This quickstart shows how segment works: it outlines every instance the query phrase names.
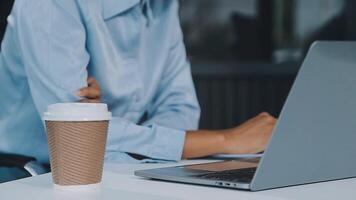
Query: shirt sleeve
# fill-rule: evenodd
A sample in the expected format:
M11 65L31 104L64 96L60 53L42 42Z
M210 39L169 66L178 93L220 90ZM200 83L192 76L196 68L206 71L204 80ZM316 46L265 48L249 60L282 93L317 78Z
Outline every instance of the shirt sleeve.
M74 1L34 0L17 0L14 6L13 15L17 32L17 37L19 42L20 52L27 77L29 87L35 106L41 115L49 104L61 102L74 102L80 99L74 94L78 89L87 85L86 81L87 77L87 66L90 59L85 47L86 33L82 22L79 13L73 12L75 5Z
M86 86L86 80L88 75L87 68L90 59L85 47L86 39L86 32L80 14L75 11L75 1L69 0L17 0L16 10L14 15L19 43L32 98L39 114L43 113L49 104L60 102L73 102L80 99L73 94L80 88ZM188 120L197 121L197 113L191 114L192 107L192 100L177 98L187 92L194 96L194 91L188 91L193 88L192 83L186 88L186 82L181 85L185 88L174 87L179 81L191 81L189 69L184 55L184 62L180 63L178 55L169 59L176 59L177 65L182 64L179 70L167 69L167 71L174 70L170 73L166 73L170 78L163 82L171 85L166 88L162 86L154 105L158 109L152 109L150 122L140 126L121 118L113 118L110 123L106 157L106 161L125 162L132 162L124 152L143 155L153 159L164 160L180 160L182 154L185 137L184 129L194 128L197 124ZM173 120L175 108L177 112L175 117L185 119L184 126L176 126L172 123L165 123L164 118L167 113ZM178 43L172 47L170 54L175 54L179 52ZM171 94L164 92L176 88ZM171 96L176 93L184 93Z
M175 1L175 11L171 29L172 40L169 55L165 63L165 70L162 75L158 92L148 112L148 120L142 124L149 125L156 124L167 127L174 128L180 130L194 130L198 128L198 126L200 115L200 108L198 103L194 86L189 62L188 62L181 29L178 14L178 1Z
M181 159L185 138L185 131L197 129L200 115L200 108L196 96L189 64L187 58L178 16L178 8L177 1L175 1L176 11L174 19L171 24L172 38L168 56L165 62L165 70L162 75L160 84L157 94L148 111L148 119L142 123L142 126L137 125L120 118L114 118L110 123L108 143L106 157L106 161L115 161L128 160L127 156L119 154L118 151L132 153L146 156L150 158L140 162L158 162L166 160L173 161Z
M185 137L185 132L171 128L160 126L155 124L143 126L137 125L125 119L117 117L113 117L110 122L106 151L106 161L120 162L124 162L121 152L141 155L157 161L176 161L181 160ZM142 162L146 162L150 160L142 160Z

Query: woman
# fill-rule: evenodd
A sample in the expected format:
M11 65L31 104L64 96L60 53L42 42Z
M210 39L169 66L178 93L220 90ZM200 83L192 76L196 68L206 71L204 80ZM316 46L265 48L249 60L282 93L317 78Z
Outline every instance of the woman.
M100 83L102 102L107 103L114 117L110 124L106 157L106 162L142 162L156 160L177 160L204 156L220 153L254 153L264 150L276 120L265 112L238 127L219 131L196 130L198 125L200 110L195 93L178 18L178 1L174 0L84 0L16 0L12 12L8 19L8 27L3 41L0 62L0 82L2 86L0 90L0 151L18 153L36 157L41 162L48 162L47 144L43 125L40 117L48 105L53 103L83 101L80 96L99 98L99 87L84 88L84 94L76 91L87 86L87 76L93 76Z

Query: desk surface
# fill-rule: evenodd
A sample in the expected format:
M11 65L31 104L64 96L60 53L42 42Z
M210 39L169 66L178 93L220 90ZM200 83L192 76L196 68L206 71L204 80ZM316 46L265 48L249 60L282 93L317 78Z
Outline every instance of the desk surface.
M51 180L51 175L47 174L6 183L0 185L0 199L10 199L14 200L31 199L41 200L58 199L73 199L77 200L84 199L88 200L109 199L134 199L149 199L162 199L166 200L173 199L228 199L271 200L285 200L308 199L317 200L354 199L356 195L356 179L351 179L321 183L257 192L250 192L201 186L171 183L149 180L133 176L134 170L170 166L178 164L143 164L139 165L121 164L106 164L104 172L103 181L100 187L96 189L85 191L79 191L54 189ZM201 161L184 161L179 164L189 164L203 162Z

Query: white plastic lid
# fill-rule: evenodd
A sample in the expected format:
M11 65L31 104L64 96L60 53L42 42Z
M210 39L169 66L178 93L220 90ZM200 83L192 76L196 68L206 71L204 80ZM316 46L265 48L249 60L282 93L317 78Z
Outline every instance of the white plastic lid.
M109 112L106 104L100 103L59 103L57 104L53 104L48 106L47 111L43 115L43 120L50 121L105 121L111 119L111 112Z

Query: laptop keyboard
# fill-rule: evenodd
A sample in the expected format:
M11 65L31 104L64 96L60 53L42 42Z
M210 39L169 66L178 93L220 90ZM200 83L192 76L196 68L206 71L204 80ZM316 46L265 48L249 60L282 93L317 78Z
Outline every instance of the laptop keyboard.
M194 175L194 177L204 179L215 180L224 181L233 182L250 183L256 171L256 168L244 168L246 169L229 170L218 172L207 173L207 174Z

